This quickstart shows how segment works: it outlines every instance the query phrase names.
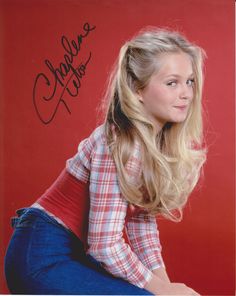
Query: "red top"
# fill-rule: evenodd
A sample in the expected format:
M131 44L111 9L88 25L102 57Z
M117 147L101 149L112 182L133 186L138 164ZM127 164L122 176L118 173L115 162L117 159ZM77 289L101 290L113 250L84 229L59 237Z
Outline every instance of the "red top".
M88 222L89 206L89 183L85 183L79 180L64 169L59 176L51 186L36 202L38 203L48 211L64 222L68 228L72 230L73 233L79 237L86 247L87 245Z

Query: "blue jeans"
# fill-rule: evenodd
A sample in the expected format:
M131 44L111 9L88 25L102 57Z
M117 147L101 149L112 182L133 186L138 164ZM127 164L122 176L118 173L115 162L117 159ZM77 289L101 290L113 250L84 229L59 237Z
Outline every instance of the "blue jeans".
M5 258L5 273L8 286L11 293L18 294L57 294L118 295L152 295L148 291L139 288L122 279L114 277L110 274L94 259L85 253L82 242L71 232L62 226L54 219L41 210L34 208L24 208L17 211L18 217L12 218L12 225L15 229L7 250Z

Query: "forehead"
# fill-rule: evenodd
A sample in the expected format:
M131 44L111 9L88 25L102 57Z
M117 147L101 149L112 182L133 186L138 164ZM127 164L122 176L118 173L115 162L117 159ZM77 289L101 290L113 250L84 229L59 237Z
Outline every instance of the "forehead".
M191 57L187 54L183 52L178 52L180 53L166 53L159 56L158 56L157 60L158 64L158 70L155 74L159 77L163 77L171 75L177 75L183 77L189 77L193 72Z

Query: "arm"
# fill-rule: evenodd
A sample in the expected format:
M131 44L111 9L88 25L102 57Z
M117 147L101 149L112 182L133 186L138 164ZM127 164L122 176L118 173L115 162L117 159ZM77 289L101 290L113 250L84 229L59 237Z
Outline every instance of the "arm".
M168 281L169 279L165 270L165 266L161 254L161 246L159 238L159 234L155 217L149 215L143 211L136 212L134 206L130 205L129 209L130 209L132 214L132 208L134 213L127 219L126 228L127 235L129 239L130 245L144 265L150 270L157 276ZM128 161L126 165L126 170L131 182L137 182L141 175L142 160L140 148L139 144L136 141L135 145L134 150L131 157Z
M165 268L164 262L162 258L161 251L161 247L159 237L159 232L157 227L156 218L144 212L139 213L130 217L126 224L126 228L130 245L144 265L150 270L157 276L164 280L170 281L166 273Z
M106 270L115 276L120 277L141 288L151 280L152 274L142 263L135 254L125 242L123 238L123 231L127 208L127 203L121 194L119 186L115 164L111 156L108 148L106 144L100 140L95 148L91 158L90 175L90 209L89 220L88 243L89 247L88 252L91 255L103 265Z

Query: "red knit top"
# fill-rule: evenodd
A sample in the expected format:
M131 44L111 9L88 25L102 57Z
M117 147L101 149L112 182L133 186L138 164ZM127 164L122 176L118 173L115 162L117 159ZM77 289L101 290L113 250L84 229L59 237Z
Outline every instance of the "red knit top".
M59 176L51 186L37 201L43 208L51 213L64 222L69 229L76 235L81 239L85 246L87 245L88 220L89 208L89 183L86 183L79 180L64 169Z

